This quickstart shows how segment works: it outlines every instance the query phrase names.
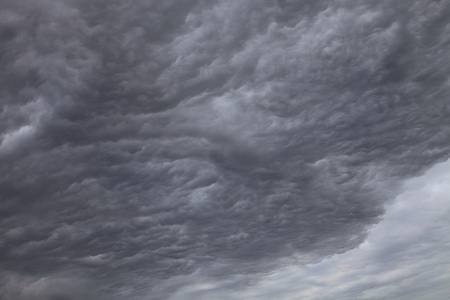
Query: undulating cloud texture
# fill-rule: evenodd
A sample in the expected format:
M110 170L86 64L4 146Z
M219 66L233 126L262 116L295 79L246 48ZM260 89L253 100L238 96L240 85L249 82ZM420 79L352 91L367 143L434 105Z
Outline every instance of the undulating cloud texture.
M368 238L356 248L342 254L337 254L318 263L303 265L292 260L290 265L260 277L243 275L231 277L221 281L215 281L197 274L198 278L172 296L169 300L214 299L221 300L244 299L277 299L282 300L305 299L313 300L334 299L446 299L450 293L450 234L450 161L433 167L426 175L405 182L402 193L387 207L388 211L381 222L369 230ZM245 286L239 285L240 282L246 282Z
M407 296L409 285L397 284L399 273L421 268L421 263L430 262L423 285L415 284L417 296L436 282L435 299L443 299L442 278L435 273L448 261L448 244L429 239L449 226L428 205L428 198L444 210L448 205L443 192L436 199L428 186L415 192L404 186L405 180L422 175L426 170L450 157L450 2L442 0L387 1L195 0L4 0L0 1L0 298L5 300L104 299L156 300L165 299L278 299L382 299ZM405 257L400 249L412 249L400 242L431 246L433 252L421 248ZM264 286L266 280L290 286L284 290ZM389 232L399 237L396 243L387 242L382 237ZM264 276L286 273L287 279L281 282ZM312 288L318 275L324 289ZM422 218L428 227L420 231ZM294 288L304 287L302 295Z

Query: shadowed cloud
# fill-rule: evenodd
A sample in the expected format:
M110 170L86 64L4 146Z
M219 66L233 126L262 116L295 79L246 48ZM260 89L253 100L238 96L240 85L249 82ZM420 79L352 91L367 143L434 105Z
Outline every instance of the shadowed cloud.
M109 299L167 299L184 281L164 290L163 282L200 272L217 279L272 271L294 255L306 264L355 248L363 242L369 228L383 217L385 203L395 197L403 180L418 175L449 155L449 5L444 1L414 1L410 3L335 1L216 1L41 1L3 1L0 5L0 95L2 106L0 113L0 213L1 219L0 262L5 290L15 290L16 296L0 295L16 299L73 299L104 296ZM90 290L89 296L60 294L68 286L75 290ZM19 291L31 283L37 290ZM97 288L87 288L84 278Z

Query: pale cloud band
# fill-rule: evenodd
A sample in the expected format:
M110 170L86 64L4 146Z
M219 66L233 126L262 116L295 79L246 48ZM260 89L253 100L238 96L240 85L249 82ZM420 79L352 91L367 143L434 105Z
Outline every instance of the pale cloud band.
M202 282L189 285L170 298L171 300L208 299L226 300L237 299L278 299L283 300L308 299L446 299L450 293L449 281L450 255L450 239L448 233L450 229L450 160L435 166L422 176L407 181L402 187L402 191L388 206L382 221L370 229L366 240L356 248L342 254L337 254L318 263L303 265L295 263L259 277L252 282L246 277L235 277L222 282L209 281L206 277L195 278L194 282ZM240 286L239 282L251 283L246 286Z

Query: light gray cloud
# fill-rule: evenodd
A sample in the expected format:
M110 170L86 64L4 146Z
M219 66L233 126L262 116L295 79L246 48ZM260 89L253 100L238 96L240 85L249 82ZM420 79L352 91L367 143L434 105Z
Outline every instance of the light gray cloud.
M422 176L409 180L403 185L401 193L390 203L382 221L370 229L367 239L358 247L347 252L329 257L318 263L305 265L292 263L269 274L256 278L241 276L232 277L225 281L211 281L199 274L191 283L172 296L171 300L188 299L314 299L447 299L449 292L448 281L450 276L447 271L450 263L448 230L450 226L449 217L450 161L434 166Z
M449 127L448 4L444 1L416 1L402 4L343 1L307 1L300 3L289 1L132 1L25 1L5 1L0 5L1 70L0 161L1 266L5 277L54 278L69 271L72 279L89 278L98 288L97 294L120 299L165 299L178 286L185 284L183 276L201 271L216 279L270 271L290 256L302 254L307 263L350 250L364 241L368 228L382 218L385 203L395 196L403 180L416 175L448 156ZM175 287L160 288L170 277Z

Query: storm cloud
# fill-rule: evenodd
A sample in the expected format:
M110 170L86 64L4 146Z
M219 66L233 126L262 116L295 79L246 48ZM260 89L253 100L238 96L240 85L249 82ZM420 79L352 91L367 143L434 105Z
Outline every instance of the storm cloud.
M4 0L0 5L0 134L0 232L1 298L10 299L166 299L198 274L219 280L256 277L288 264L294 256L298 264L317 263L328 257L354 249L365 240L369 228L381 220L387 203L396 197L404 180L420 175L436 163L447 159L450 147L450 27L449 22L450 4L446 1L259 1L199 1L33 0L20 1Z
M222 280L214 280L196 273L192 281L171 296L169 300L189 300L276 299L281 300L304 299L312 300L335 299L446 299L450 292L449 282L450 250L449 236L450 220L449 192L450 188L450 161L435 166L423 176L406 181L397 197L387 205L387 211L382 220L370 229L366 240L357 247L346 252L325 258L321 262L304 265L292 260L290 264L262 276L246 275L234 275Z

